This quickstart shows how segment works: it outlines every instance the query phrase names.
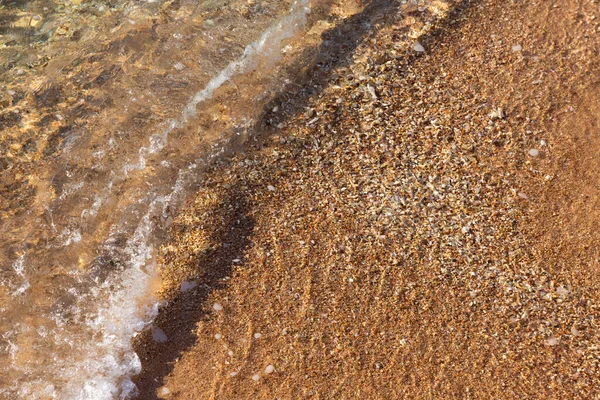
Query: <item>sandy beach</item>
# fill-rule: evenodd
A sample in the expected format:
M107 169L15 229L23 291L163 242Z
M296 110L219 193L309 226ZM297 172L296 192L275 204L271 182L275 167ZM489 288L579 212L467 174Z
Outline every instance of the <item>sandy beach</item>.
M428 8L399 11L393 3L381 1L357 5L355 14L333 21L322 34L325 40L312 56L315 63L297 76L296 85L268 104L248 140L207 169L202 188L175 219L160 256L163 307L153 325L137 338L136 348L144 367L136 380L140 399L589 399L600 397L600 290L600 192L600 86L600 8L593 0L472 1L428 2Z

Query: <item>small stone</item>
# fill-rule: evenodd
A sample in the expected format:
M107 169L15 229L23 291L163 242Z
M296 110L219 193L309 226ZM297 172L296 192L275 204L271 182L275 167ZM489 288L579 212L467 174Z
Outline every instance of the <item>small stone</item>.
M38 28L41 27L43 20L42 22L42 17L38 15L35 15L31 17L30 26L34 28Z
M492 111L489 115L492 120L501 119L502 119L506 116L505 115L502 109L502 108L498 107L497 109Z
M522 50L522 46L519 44L517 44L512 46L512 51L515 52L520 52Z
M425 52L425 48L418 42L416 42L413 47L413 48L415 51L420 53Z
M269 365L265 368L265 372L266 374L270 374L274 372L275 369L273 365L269 364L271 365Z
M253 380L255 381L259 381L260 377L260 375L258 374L254 374L252 377Z
M554 337L553 337L546 340L546 344L549 346L555 346L559 343L559 339Z
M269 191L275 191L275 187L271 185L268 185L267 188Z
M461 228L461 232L464 234L465 234L469 233L470 229L468 226L465 226Z
M254 338L256 339L260 339L262 336L262 334L258 332L254 333Z
M180 288L180 292L184 293L196 287L197 287L197 283L194 281L185 281L181 283Z
M240 263L241 261L241 259L237 258L235 259L233 259L232 262L235 263Z
M237 375L237 371L233 371L228 374L230 375L228 376L233 377Z
M574 336L579 336L580 334L580 332L578 330L575 326L572 326L571 329L571 334Z
M232 354L234 354L232 350L230 350L229 349L228 354L230 357L234 355Z
M152 336L153 340L157 343L163 343L168 341L168 338L165 332L161 329L157 327L155 327L152 331Z
M539 155L539 151L536 149L530 149L528 152L529 155L533 157L537 157Z
M213 309L218 312L219 311L220 311L224 308L218 303L216 303L213 305Z
M568 289L567 289L562 286L561 286L557 288L557 294L562 297L565 297L570 293Z
M219 340L223 338L222 334L218 333L214 335L214 338L217 340Z
M377 94L376 94L375 90L371 85L367 85L367 90L371 96L373 100L377 100L378 98Z
M163 396L169 395L171 393L169 388L165 386L163 386L160 390L160 394Z
M179 71L183 71L181 70L185 69L185 65L180 62L179 62L175 64L174 63L174 68Z

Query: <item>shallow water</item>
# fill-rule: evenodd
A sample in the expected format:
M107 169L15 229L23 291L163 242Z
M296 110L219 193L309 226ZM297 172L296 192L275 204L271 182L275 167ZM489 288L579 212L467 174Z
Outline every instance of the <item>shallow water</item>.
M157 283L153 258L155 247L172 221L174 211L199 182L202 166L218 155L232 136L242 136L262 104L268 99L269 88L280 83L276 73L269 77L284 48L304 29L309 3L299 0L294 3L218 2L65 2L1 3L2 110L0 120L2 127L0 182L1 191L0 274L0 361L5 366L0 373L0 394L6 398L106 399L131 396L136 391L129 378L140 371L140 363L129 342L153 318L159 305L151 295ZM256 73L261 69L253 84L238 88L236 78Z

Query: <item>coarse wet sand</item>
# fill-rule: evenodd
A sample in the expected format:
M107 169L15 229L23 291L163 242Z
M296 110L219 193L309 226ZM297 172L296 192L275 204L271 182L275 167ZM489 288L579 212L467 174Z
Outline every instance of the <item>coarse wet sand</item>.
M473 1L429 2L429 9L398 12L393 2L373 2L324 31L326 40L314 57L315 64L297 78L297 85L267 106L253 136L228 157L214 163L206 172L205 184L174 221L170 241L161 248L162 298L167 302L152 327L138 337L136 347L144 368L136 379L141 399L252 399L549 398L590 399L599 396L600 242L600 93L598 79L600 68L600 5L592 0Z

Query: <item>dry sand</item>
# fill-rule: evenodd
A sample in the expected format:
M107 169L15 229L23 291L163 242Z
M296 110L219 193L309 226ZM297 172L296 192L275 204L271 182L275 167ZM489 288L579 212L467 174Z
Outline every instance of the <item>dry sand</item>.
M427 10L399 14L391 3L375 2L329 29L322 53L315 55L316 66L298 79L297 92L286 93L270 105L255 136L236 154L211 166L202 189L173 223L171 242L162 247L163 298L168 301L153 326L165 332L168 341L156 343L149 329L136 343L144 368L137 380L141 398L206 399L288 399L595 398L599 397L600 243L600 87L600 8L596 0L533 1L452 1L450 10L441 20ZM194 281L198 285L182 293L180 283ZM360 30L366 20L372 23L367 33Z

